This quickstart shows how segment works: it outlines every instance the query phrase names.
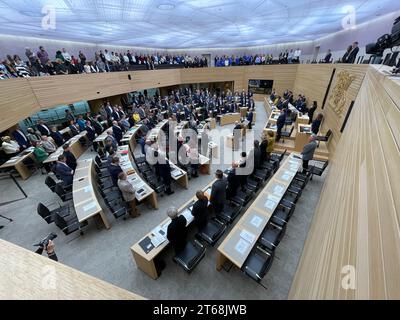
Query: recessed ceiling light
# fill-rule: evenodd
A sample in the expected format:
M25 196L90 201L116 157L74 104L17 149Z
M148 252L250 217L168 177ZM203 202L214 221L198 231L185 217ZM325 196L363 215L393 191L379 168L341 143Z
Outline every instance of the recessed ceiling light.
M175 5L173 4L165 3L167 4L162 4L158 5L158 9L163 10L171 10L175 8Z

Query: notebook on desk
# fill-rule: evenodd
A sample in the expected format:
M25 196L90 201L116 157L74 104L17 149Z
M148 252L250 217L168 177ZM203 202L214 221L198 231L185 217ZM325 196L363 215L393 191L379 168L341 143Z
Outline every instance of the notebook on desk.
M139 242L139 245L146 254L150 252L154 247L154 246L151 241L150 237L146 236L143 240Z

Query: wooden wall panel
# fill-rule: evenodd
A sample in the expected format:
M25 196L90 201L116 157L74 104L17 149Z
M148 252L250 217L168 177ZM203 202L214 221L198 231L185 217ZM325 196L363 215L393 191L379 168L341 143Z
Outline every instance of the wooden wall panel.
M400 100L393 97L398 97L400 90L400 81L389 79L371 66L367 72L347 124L331 162L330 167L303 251L301 259L289 295L289 299L400 299L400 279L398 270L400 265L400 173L400 150L398 130L400 123ZM354 266L354 286L347 289L341 285ZM355 95L356 88L352 88L350 95Z
M323 113L325 118L323 122L321 132L325 134L329 129L333 132L331 140L328 144L328 148L331 155L334 153L341 137L340 131L349 107L352 101L356 100L358 93L369 65L356 65L338 64L335 65L336 71L332 82ZM348 86L345 83L349 76L351 79ZM337 99L338 103L335 103L335 98Z
M5 130L13 126L19 121L28 117L32 114L40 110L40 107L28 80L25 77L20 79L12 79L2 80L0 83L0 131Z
M317 101L318 108L317 111L321 109L324 97L328 86L332 71L336 65L330 64L299 64L298 67L293 91L296 98L298 94L302 94L306 96L309 105L311 105L313 101Z
M2 273L0 280L0 300L18 300L22 299L27 300L103 300L143 300L144 298L131 292L120 288L60 263L0 239L0 269Z

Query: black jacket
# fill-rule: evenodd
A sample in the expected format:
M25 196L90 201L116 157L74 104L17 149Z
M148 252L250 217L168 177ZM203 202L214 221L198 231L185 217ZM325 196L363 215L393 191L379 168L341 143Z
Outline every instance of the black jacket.
M118 176L122 171L121 167L118 165L109 164L111 165L108 168L108 169L110 173L111 178L114 183L115 186L117 186L118 180Z
M187 222L185 217L184 216L180 216L175 218L174 218L169 225L167 231L167 237L173 247L175 251L175 253L179 253L180 252L185 248L186 244L187 233L186 224Z
M231 169L228 174L228 178L227 179L228 183L227 194L227 198L231 198L235 196L240 185L240 183L239 176L236 175L236 171L235 169Z
M210 201L215 204L222 204L224 203L226 199L226 194L227 180L224 176L222 179L219 179L213 183L211 193Z
M59 131L55 131L57 132L51 132L51 137L52 137L54 141L57 145L59 147L64 144L64 139L62 135Z
M206 225L208 220L208 200L206 199L204 200L200 200L196 201L194 205L193 204L192 214L194 217L194 222L198 229L198 230L202 230Z
M75 157L72 153L71 151L64 151L64 153L63 153L66 158L66 164L73 170L75 170L77 166L77 162Z
M113 125L112 128L114 136L118 143L119 143L123 136L123 129L122 131L121 127Z

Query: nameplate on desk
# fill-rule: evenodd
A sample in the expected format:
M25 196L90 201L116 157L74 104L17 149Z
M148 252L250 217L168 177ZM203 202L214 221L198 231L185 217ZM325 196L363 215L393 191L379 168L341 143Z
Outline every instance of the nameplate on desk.
M240 238L238 242L235 246L235 250L241 254L243 255L248 249L250 245L248 242L241 238Z
M264 203L264 207L270 210L273 210L275 207L277 203L269 199Z
M83 207L83 211L85 211L85 212L90 210L94 208L96 208L96 203L94 202L92 202L84 206Z
M281 179L287 181L291 180L290 179L290 175L284 174L282 176L281 174Z

